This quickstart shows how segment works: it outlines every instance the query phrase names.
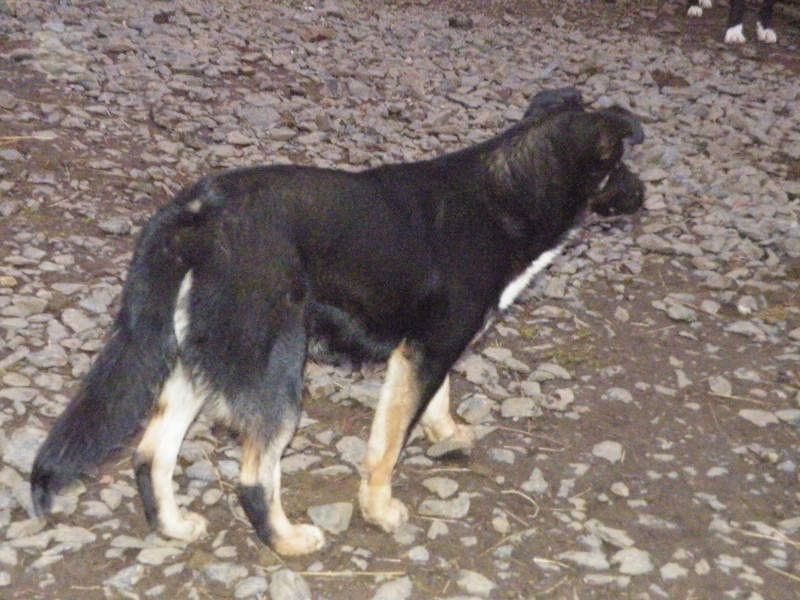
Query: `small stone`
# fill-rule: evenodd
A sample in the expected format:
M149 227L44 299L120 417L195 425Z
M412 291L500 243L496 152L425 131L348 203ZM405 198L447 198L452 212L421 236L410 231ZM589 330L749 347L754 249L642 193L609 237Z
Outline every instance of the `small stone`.
M491 413L492 409L496 404L486 396L481 394L476 394L461 402L456 411L458 415L468 423L473 425L485 422L491 420Z
M76 333L80 333L90 329L96 327L96 323L86 316L84 312L74 308L67 308L62 312L61 319L64 324Z
M203 574L210 579L221 583L225 585L230 585L235 581L242 579L248 575L248 571L245 567L233 563L225 562L223 563L214 563L207 565L203 570Z
M630 496L630 492L628 486L622 482L614 482L610 487L610 491L614 494L622 498L626 498Z
M625 548L633 546L634 542L627 533L620 529L613 528L606 525L595 519L591 519L583 525L586 529L598 538L607 543L617 548Z
M475 595L481 597L489 597L496 586L497 585L481 574L477 572L469 570L460 570L457 576L456 583L462 590L468 594Z
M349 502L340 502L330 504L310 507L307 512L313 523L319 527L333 534L339 534L347 530L349 526L353 511L353 505Z
M633 396L631 392L623 388L614 387L606 390L601 397L604 400L609 400L622 402L626 404L632 402Z
M766 427L779 422L778 417L772 412L759 409L743 409L738 412L738 416L750 422L759 427Z
M418 563L423 563L428 561L430 557L429 551L423 546L417 546L408 551L408 556L411 561Z
M542 415L541 409L536 404L533 399L524 397L506 399L502 402L500 410L502 417L511 419L520 418L530 418Z
M445 499L453 495L457 491L459 486L457 482L451 479L443 477L432 477L423 480L423 484L427 489L441 498Z
M732 384L725 378L721 376L712 376L708 378L709 387L713 393L722 396L731 396L733 392Z
M301 576L295 572L288 569L282 569L274 574L270 583L269 590L272 600L311 600L312 596L309 586Z
M533 470L528 480L522 484L522 488L525 492L539 494L545 493L549 487L548 483L545 479L541 470L537 467L533 469Z
M344 461L350 463L358 469L362 466L366 452L366 442L355 436L346 436L337 441L336 448Z
M688 575L689 570L677 563L667 563L660 568L660 572L662 579L667 580L682 578Z
M654 569L649 553L645 551L632 547L628 547L615 553L611 559L611 563L619 563L619 569L621 573L629 575L638 575L650 572Z
M234 594L236 598L244 599L254 597L262 598L269 587L268 581L264 577L252 576L244 579L236 585L235 594Z
M102 232L113 235L126 235L132 232L133 225L132 221L126 217L108 217L97 222L98 227Z
M159 565L163 564L165 560L181 553L183 551L179 548L171 547L154 547L141 550L137 556L137 561L140 563L150 565Z
M421 515L439 518L462 519L468 514L470 506L470 499L468 493L460 492L456 498L451 500L429 499L423 501L420 505L418 511Z
M624 455L624 451L622 446L619 442L611 441L605 441L597 444L593 447L592 454L597 457L602 458L612 463L616 463L623 459Z
M411 579L408 577L402 577L402 578L384 583L377 589L371 600L407 600L411 597L413 586Z
M599 570L606 570L611 567L605 555L599 551L567 551L556 555L556 558L574 563L581 566Z
M5 462L23 473L30 473L32 468L34 459L39 448L46 438L46 433L41 429L30 427L27 427L17 430L11 435L6 446L3 458Z

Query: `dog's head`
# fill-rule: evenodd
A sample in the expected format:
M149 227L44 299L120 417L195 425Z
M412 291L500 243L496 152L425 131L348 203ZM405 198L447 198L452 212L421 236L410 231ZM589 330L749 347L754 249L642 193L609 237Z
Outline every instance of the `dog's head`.
M573 88L556 89L541 91L533 97L523 117L523 122L533 122L539 131L534 139L545 139L542 150L555 152L562 158L573 162L579 170L574 177L584 182L584 189L580 191L588 196L588 209L604 216L632 213L639 209L644 201L645 186L622 160L626 143L633 145L643 143L644 132L640 121L634 114L618 106L594 112L587 112L583 106L581 93Z

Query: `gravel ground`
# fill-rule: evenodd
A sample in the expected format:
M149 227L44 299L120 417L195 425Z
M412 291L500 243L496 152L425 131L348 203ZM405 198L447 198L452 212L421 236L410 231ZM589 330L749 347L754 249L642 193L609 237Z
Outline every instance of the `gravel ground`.
M797 25L779 17L777 46L723 47L724 8L688 24L677 0L657 10L649 3L421 1L212 1L0 0L0 595L4 598L173 598L373 599L487 598L800 599L800 93ZM305 421L283 462L286 507L291 517L326 528L329 546L306 558L282 559L258 543L232 493L240 451L234 438L199 421L184 446L178 471L181 503L210 517L209 538L187 546L149 532L138 504L127 447L93 478L61 495L52 521L31 519L27 478L36 449L100 346L122 284L135 236L150 213L181 186L210 170L257 163L293 162L350 168L431 156L485 139L520 118L532 92L563 85L577 85L594 107L621 103L642 116L648 138L630 160L649 185L645 211L635 219L590 222L562 256L458 363L453 380L456 411L481 438L469 457L439 459L438 448L414 437L397 471L397 494L411 509L411 522L393 536L368 527L353 508L359 469L383 367L309 364Z

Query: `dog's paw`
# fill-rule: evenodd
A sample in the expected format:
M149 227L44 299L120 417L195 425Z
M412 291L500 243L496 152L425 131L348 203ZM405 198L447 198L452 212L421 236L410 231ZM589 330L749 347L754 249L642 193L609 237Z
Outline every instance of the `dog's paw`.
M691 17L702 17L703 13L703 8L699 6L690 6L687 11L687 15Z
M366 521L381 528L384 531L391 533L397 530L408 521L409 517L408 509L401 501L395 498L391 498L388 504L379 508L368 514L362 505L362 513Z
M365 520L387 532L394 532L407 522L409 517L408 510L402 502L395 498L391 497L391 490L387 485L374 488L369 485L367 480L362 480L359 494L359 498L362 515Z
M324 534L317 526L302 524L293 526L290 532L274 540L273 545L275 551L279 554L286 556L295 556L304 555L318 550L324 546L325 542Z
M725 36L725 42L729 44L740 44L746 42L746 38L743 33L743 27L741 23L728 29Z
M176 519L162 520L160 529L163 534L169 537L188 542L194 541L206 535L208 522L206 518L196 513L190 512L183 512Z
M760 22L757 22L757 35L759 40L766 43L777 43L777 34L773 29L769 28L764 28Z
M435 427L423 427L424 432L429 441L435 445L444 444L458 448L462 448L471 449L475 440L475 434L473 430L470 426L462 424L458 424L453 421L446 427L439 426Z
M710 0L699 0L699 5L703 8L711 8L712 6L712 1Z

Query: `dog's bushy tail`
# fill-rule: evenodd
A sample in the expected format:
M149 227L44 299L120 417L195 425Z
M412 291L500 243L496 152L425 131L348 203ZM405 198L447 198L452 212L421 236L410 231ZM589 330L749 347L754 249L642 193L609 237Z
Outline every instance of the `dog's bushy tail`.
M82 383L76 395L56 422L35 458L31 476L32 499L35 512L40 515L51 510L53 495L80 475L99 464L127 438L136 432L142 420L152 408L155 398L176 362L178 347L173 321L176 301L182 280L202 253L208 237L203 230L220 201L209 180L203 180L178 194L173 201L151 218L139 238L121 300L121 306L106 343Z

